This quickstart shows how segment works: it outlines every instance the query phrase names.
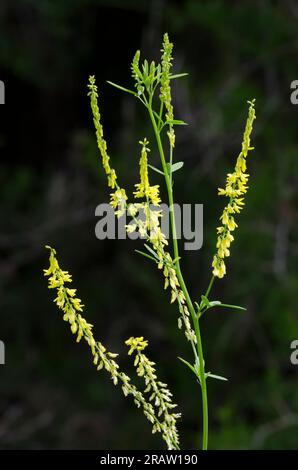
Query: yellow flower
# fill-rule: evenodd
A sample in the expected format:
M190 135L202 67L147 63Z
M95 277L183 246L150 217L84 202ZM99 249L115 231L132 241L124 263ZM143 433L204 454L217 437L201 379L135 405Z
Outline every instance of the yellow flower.
M127 196L124 188L117 188L114 193L111 193L110 198L110 203L113 208L116 209L115 214L119 217L123 215L126 209L126 204Z
M116 184L117 177L116 173L114 169L111 169L110 173L108 175L108 186L112 188L113 189L115 188Z
M144 350L147 347L148 343L149 342L142 337L130 337L129 339L125 341L125 344L130 347L128 354L131 355L135 350L140 351Z
M225 264L223 259L216 255L215 255L213 259L212 265L213 269L213 275L219 278L223 278L226 273L226 269Z
M159 185L153 185L155 186L150 186L148 189L148 197L152 204L158 207L161 201L161 200L159 196Z
M242 149L237 159L235 169L233 173L228 173L225 188L218 188L218 195L228 197L229 201L220 218L223 226L217 227L218 240L216 244L217 252L213 259L212 265L213 269L213 275L217 277L222 278L226 273L226 267L224 262L224 258L230 255L229 247L234 238L231 232L235 230L238 226L232 214L240 213L244 205L244 198L240 196L244 196L248 188L247 184L249 176L246 172L246 158L249 151L253 149L250 144L250 139L254 121L256 117L254 105L255 100L248 102L250 106L242 143Z

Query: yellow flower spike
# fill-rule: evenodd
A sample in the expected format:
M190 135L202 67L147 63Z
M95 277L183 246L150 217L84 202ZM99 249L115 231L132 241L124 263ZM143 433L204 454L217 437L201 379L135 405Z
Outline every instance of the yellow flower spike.
M95 80L95 76L90 76L89 79L88 89L89 89L88 95L90 98L91 107L96 134L98 148L100 152L102 159L102 164L108 179L108 186L114 189L116 186L116 182L117 176L115 170L111 168L109 163L110 159L107 153L107 144L104 138L103 129L101 122L101 116L99 111L98 102L98 89Z
M218 253L214 256L212 264L214 277L222 278L226 273L226 267L223 260L230 255L229 247L234 238L231 234L238 226L232 214L240 213L244 205L244 197L240 197L246 194L248 188L247 183L249 176L245 171L247 167L246 162L246 158L249 151L253 149L250 144L250 140L253 127L253 123L256 118L255 110L254 106L255 100L248 101L249 107L248 116L244 132L242 144L242 149L237 159L234 173L228 173L226 181L226 188L218 188L218 195L229 197L229 203L225 208L220 218L222 226L217 228L218 239L216 245Z
M148 154L150 150L148 146L149 142L146 137L144 140L139 142L142 147L141 151L140 164L139 162L140 170L140 183L135 184L136 190L134 193L135 198L140 198L144 197L150 202L154 205L158 206L161 202L159 196L159 185L150 186L149 180L148 169Z
M98 101L98 89L95 80L95 76L89 76L89 82L88 87L89 89L88 96L90 96L91 108L92 109L94 125L96 130L96 134L98 147L101 153L103 166L108 175L111 171L109 164L109 157L107 153L107 145L103 135L103 128L100 121L101 117L100 114L97 99Z
M148 194L149 187L148 166L148 160L147 156L150 151L149 147L148 146L149 142L145 137L143 141L139 141L139 143L142 147L141 151L140 166L140 183L135 186L139 189L138 190L135 194L136 197L140 197L147 196ZM139 192L141 194L136 194Z
M142 74L139 66L140 56L140 51L138 50L135 54L131 67L132 75L135 81L135 86L137 90L138 95L141 96L144 91L144 85L142 79Z
M148 343L143 337L131 337L124 343L130 347L128 354L135 353L134 364L138 376L143 378L146 387L143 393L149 395L149 402L152 402L156 408L159 423L153 425L153 433L158 431L162 433L163 438L167 444L168 449L175 449L179 448L179 438L176 423L181 415L172 411L177 405L172 402L172 394L168 389L167 384L158 380L154 362L148 359L148 358L142 351L147 347Z
M164 104L166 109L166 122L169 122L169 130L167 134L169 139L170 146L174 149L175 143L175 134L172 122L174 118L173 111L171 92L170 79L170 72L171 70L173 57L172 56L173 44L169 40L168 34L165 32L163 39L162 55L161 60L162 71L161 76L160 99Z
M175 424L180 415L171 413L171 409L175 407L171 402L171 393L166 389L166 385L161 382L156 382L156 386L160 387L158 393L168 405L164 411L164 418L162 421L160 412L161 406L160 398L152 404L150 399L145 399L145 392L141 392L130 382L130 378L124 373L119 371L119 367L114 359L119 355L114 353L107 351L101 342L95 340L92 329L93 325L89 324L79 313L83 306L80 299L76 297L76 289L71 289L65 286L65 283L71 282L71 278L67 271L63 271L59 266L56 256L56 252L52 247L46 246L50 251L49 268L44 271L45 276L49 277L49 288L57 287L57 296L54 301L63 312L63 320L69 323L72 334L76 335L76 342L80 342L83 338L89 346L93 357L93 363L98 371L104 369L108 372L115 386L120 382L124 396L131 395L137 407L142 409L145 416L152 425L152 432L160 432L167 445L169 450L175 449L179 448L179 439ZM126 343L131 346L131 350L130 355L134 350L138 354L147 347L148 343L142 336L135 338L130 338ZM156 379L153 367L154 363L150 361L142 354L141 359L146 358L144 363L140 364L140 376L142 369L144 375L152 380Z

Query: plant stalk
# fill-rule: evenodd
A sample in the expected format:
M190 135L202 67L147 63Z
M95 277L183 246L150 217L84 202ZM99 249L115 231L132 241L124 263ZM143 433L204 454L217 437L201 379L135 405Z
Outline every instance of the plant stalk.
M186 300L187 306L191 314L197 341L197 352L199 360L199 373L201 389L202 401L203 431L202 449L207 451L208 445L208 402L206 381L204 359L202 341L199 320L195 310L186 286L181 270L179 258L179 251L177 237L173 198L172 179L169 174L159 130L156 123L152 108L150 101L147 106L154 131L160 156L165 179L170 209L170 219L172 234L173 247L177 277Z

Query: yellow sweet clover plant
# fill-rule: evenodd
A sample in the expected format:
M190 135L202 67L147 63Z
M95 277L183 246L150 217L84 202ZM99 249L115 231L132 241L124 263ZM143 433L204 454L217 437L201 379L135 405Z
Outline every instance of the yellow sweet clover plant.
M131 67L134 89L128 89L111 82L107 82L115 87L134 96L147 110L153 130L161 163L161 170L149 164L150 144L146 137L139 142L141 146L140 166L140 181L136 183L133 197L130 201L124 188L119 185L115 169L111 167L98 106L98 89L93 75L89 77L88 90L98 146L108 185L111 189L110 202L118 218L126 212L133 219L126 227L127 233L138 232L144 240L145 252L136 251L155 263L162 272L164 280L164 288L170 290L172 303L176 302L178 307L178 328L183 330L192 350L193 356L192 361L179 358L194 374L200 385L202 402L202 449L206 450L208 446L208 411L207 378L226 380L225 378L206 371L200 327L200 318L210 309L216 307L243 308L208 299L216 278L222 278L226 273L225 259L230 255L230 245L234 238L232 234L237 226L235 217L243 208L248 179L246 158L251 148L251 135L255 118L255 100L249 101L249 111L244 133L241 151L237 159L234 172L227 175L225 189L219 188L219 194L228 198L228 202L220 218L221 224L217 229L217 250L212 262L212 277L206 292L198 302L192 301L181 270L179 249L177 240L173 193L173 173L183 167L183 162L173 163L173 153L175 146L175 126L184 125L183 121L174 118L171 89L171 82L188 74L172 74L173 46L166 33L163 39L161 60L160 65L146 60L140 65L140 51L136 52ZM169 449L179 449L179 439L176 424L180 414L172 412L176 405L172 403L172 395L166 384L158 380L154 362L150 361L144 352L149 342L142 337L132 337L125 341L129 349L128 354L134 356L134 365L138 376L144 379L145 389L141 392L132 384L129 376L119 370L119 366L116 361L117 355L106 350L102 343L94 339L92 327L81 314L83 306L74 289L67 287L71 280L71 275L59 267L56 252L53 248L47 247L50 251L50 267L44 272L49 278L49 288L57 290L56 304L63 312L63 319L69 323L72 332L79 342L83 337L92 351L93 361L98 370L105 369L110 375L115 385L120 383L125 396L131 395L136 405L143 410L144 415L152 424L152 430L161 434ZM166 187L170 212L171 234L171 248L166 237L162 232L160 222L162 214L159 186L150 182L149 170L155 171L163 175ZM166 132L168 145L163 144L162 135ZM137 217L140 212L144 214L143 218Z

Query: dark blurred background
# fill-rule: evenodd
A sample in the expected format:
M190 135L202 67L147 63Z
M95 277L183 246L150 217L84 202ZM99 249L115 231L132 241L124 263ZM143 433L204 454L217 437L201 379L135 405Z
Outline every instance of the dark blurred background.
M253 135L255 150L249 157L250 188L228 264L228 275L214 286L212 298L247 306L247 313L213 310L202 323L208 370L229 377L229 382L209 381L210 423L210 446L214 449L294 449L298 447L298 367L290 363L290 342L298 337L297 297L298 283L297 268L297 135L298 109L290 101L290 83L298 77L297 1L225 1L55 0L2 0L0 6L0 78L6 84L6 104L1 107L0 149L1 153L0 180L1 201L0 264L0 339L6 343L6 365L0 367L0 448L5 449L126 449L163 448L160 438L153 436L141 413L114 387L105 373L96 373L85 344L77 344L52 302L53 292L48 291L41 270L48 265L44 244L57 247L62 266L71 271L86 309L86 316L95 326L95 334L113 351L122 353L121 365L131 371L123 341L131 335L143 335L150 340L150 355L158 364L159 377L170 385L183 416L180 426L182 448L195 448L199 442L201 411L198 386L176 356L192 357L182 334L177 329L177 306L171 306L156 268L134 253L136 241L98 241L95 237L95 206L109 200L105 179L98 157L86 86L89 74L96 74L99 83L104 127L110 153L122 184L132 191L138 175L139 139L152 134L145 113L134 99L105 84L107 79L131 87L130 63L136 49L141 48L143 57L158 59L162 33L167 31L175 45L175 72L189 72L189 76L174 83L175 116L188 122L190 126L177 128L176 160L185 160L184 170L176 173L175 196L180 203L204 203L204 247L199 252L186 252L182 263L193 297L198 298L209 282L219 216L225 201L217 196L217 187L223 185L226 173L232 169L239 151L247 112L247 99L256 98L257 118ZM152 161L157 163L157 152L152 151Z

